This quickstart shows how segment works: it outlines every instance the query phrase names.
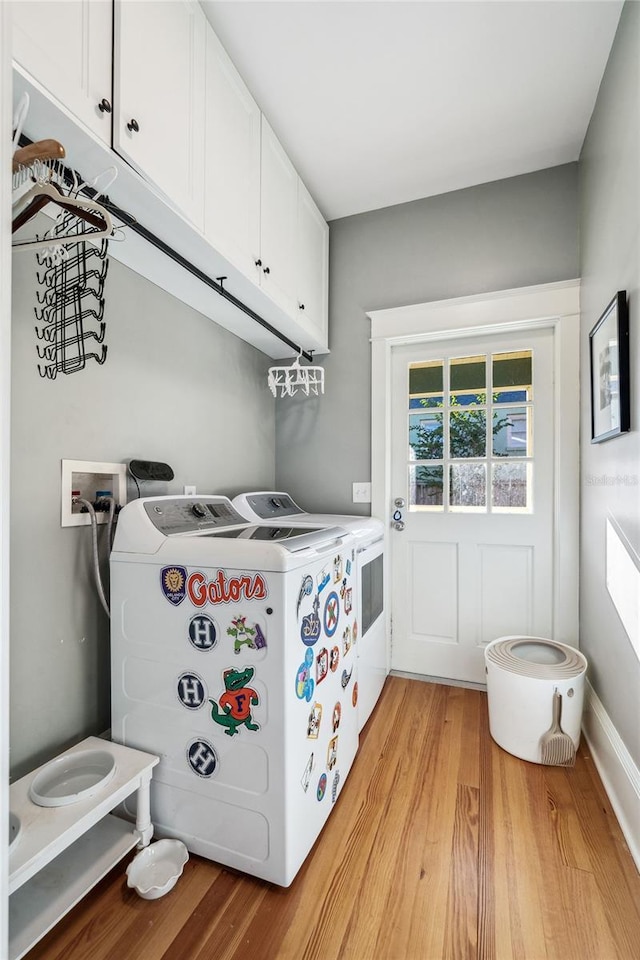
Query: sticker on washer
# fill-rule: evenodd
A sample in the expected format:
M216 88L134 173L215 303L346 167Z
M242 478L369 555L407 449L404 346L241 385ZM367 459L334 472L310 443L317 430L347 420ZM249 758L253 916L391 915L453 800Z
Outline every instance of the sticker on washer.
M346 656L351 648L352 638L351 629L349 625L347 625L343 633L342 640L342 650L343 656Z
M329 741L327 753L327 767L330 772L337 762L338 736L335 736Z
M215 622L208 616L203 614L199 614L190 619L188 631L189 641L196 650L207 652L215 647L217 640L217 630Z
M353 623L352 632L352 638L354 645L357 641L358 637L358 625L357 620L354 619Z
M327 777L326 773L322 773L319 779L316 793L318 801L321 801L325 795L326 791L327 783Z
M330 655L330 668L332 672L335 672L337 669L340 657L339 649L336 644L332 649Z
M315 754L311 753L304 770L301 782L304 791L307 792L309 785L314 764L314 755Z
M172 565L164 567L160 572L160 578L162 591L167 600L175 606L179 605L185 598L186 592L187 570L181 566Z
M239 727L244 725L248 731L257 731L261 728L252 719L252 708L260 703L258 693L248 685L254 677L255 669L249 665L241 670L230 668L223 672L224 690L217 702L210 697L209 701L212 707L211 716L215 722L224 727L227 735L232 736L239 732Z
M347 559L346 562L345 567L347 576L350 576L351 572L351 563L352 563L350 559Z
M316 684L320 684L324 680L327 675L329 667L329 657L327 649L323 647L316 656Z
M340 773L337 769L333 779L331 797L332 803L335 803L336 799L337 799L338 787L340 780Z
M165 567L162 572L163 592L172 603L180 603L184 596L177 600L179 589L171 587L169 594L165 586L165 573L172 578L171 583L175 580L174 572L186 576L186 593L194 607L202 607L209 603L214 605L266 599L268 595L267 583L261 573L250 574L244 573L239 576L228 576L224 570L218 569L210 580L202 571L195 571L187 575L186 569L177 567Z
M341 684L343 689L346 689L351 679L353 671L353 665L347 675L346 669L343 670L341 678Z
M353 608L353 589L350 587L345 588L343 598L344 606L344 610L346 615L350 614Z
M315 702L309 715L307 729L307 738L312 739L317 739L319 735L323 709L321 703Z
M333 565L333 577L334 583L339 583L343 578L343 562L342 557L339 555L334 558Z
M338 700L334 706L333 712L332 723L332 727L333 733L336 733L340 724L342 707L341 709L341 704Z
M234 653L239 654L243 646L247 646L252 649L257 649L256 638L256 628L251 626L246 623L246 616L238 616L231 620L231 624L227 629L226 634L234 638Z
M356 707L358 700L358 683L359 682L355 681L353 686L352 695L352 703L353 707Z
M305 575L303 579L299 592L296 609L296 618L299 618L300 607L304 596L310 596L313 590L313 578L309 575Z
M296 694L299 699L306 699L307 703L311 701L315 685L315 682L311 675L311 671L314 660L312 649L307 649L304 662L299 666L296 676Z
M311 646L315 644L321 635L321 622L319 616L319 596L315 595L313 602L313 609L310 614L303 616L300 635L303 642L306 646Z
M340 604L338 595L333 590L328 596L325 603L323 619L325 633L328 638L333 637L338 625Z
M316 578L317 588L319 594L329 582L330 584L331 577L330 573L325 566L321 571Z
M196 710L201 708L208 698L207 690L204 682L201 677L192 672L185 672L178 677L177 686L177 695L180 702L184 707L190 710Z
M192 771L198 776L202 778L210 778L215 772L218 765L218 758L214 748L207 740L201 739L197 739L192 741L188 744L186 754L189 765Z

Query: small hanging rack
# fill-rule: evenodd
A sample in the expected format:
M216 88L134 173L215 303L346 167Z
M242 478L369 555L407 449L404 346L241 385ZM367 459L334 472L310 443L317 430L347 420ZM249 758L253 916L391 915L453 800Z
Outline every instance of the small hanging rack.
M268 376L268 385L274 397L294 396L300 389L305 396L317 396L324 393L324 368L320 366L300 366L300 355L298 355L290 366L274 366L269 369Z

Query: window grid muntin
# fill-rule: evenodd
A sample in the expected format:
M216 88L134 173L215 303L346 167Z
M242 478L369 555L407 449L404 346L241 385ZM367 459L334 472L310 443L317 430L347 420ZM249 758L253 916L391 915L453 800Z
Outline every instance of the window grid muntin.
M442 365L442 391L441 406L426 406L421 408L428 414L442 413L442 439L444 456L440 458L409 460L407 476L409 480L408 501L410 512L460 513L464 512L505 514L533 513L533 473L534 453L533 442L534 398L533 349L517 351L500 351L483 355L485 367L485 403L451 404L452 396L474 393L469 387L451 391L451 364L468 358L464 356L428 361L430 366ZM450 452L450 412L460 412L485 411L485 455L481 457L451 457ZM494 416L503 417L506 404L525 410L527 429L527 456L501 456L494 452L493 437ZM485 506L462 506L451 503L451 466L485 464ZM493 506L493 480L496 464L525 464L526 488L526 505L513 507ZM421 467L432 469L442 467L442 504L419 504L411 494L411 475L417 476ZM531 383L494 386L494 374L496 357L528 357L531 371ZM502 399L504 393L524 393L529 399ZM421 409L410 406L416 395L409 395L409 415L417 413ZM481 354L468 355L470 362L480 360ZM419 395L436 399L439 391ZM417 491L417 479L413 480ZM409 372L413 365L408 364Z

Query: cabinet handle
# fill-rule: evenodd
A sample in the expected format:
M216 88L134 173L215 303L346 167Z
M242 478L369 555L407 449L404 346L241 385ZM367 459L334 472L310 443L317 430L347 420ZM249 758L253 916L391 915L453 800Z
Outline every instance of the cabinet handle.
M128 124L127 122L127 129L131 132L139 132L139 126L138 121L132 118Z
M256 267L261 267L262 265L262 260L259 258L255 260L254 263Z
M299 310L304 310L305 308L305 304L300 302L298 302L298 306Z
M112 107L109 101L104 97L98 105L98 108L101 112L109 114L112 110Z
M268 274L270 274L270 268L267 266L263 268L263 273Z

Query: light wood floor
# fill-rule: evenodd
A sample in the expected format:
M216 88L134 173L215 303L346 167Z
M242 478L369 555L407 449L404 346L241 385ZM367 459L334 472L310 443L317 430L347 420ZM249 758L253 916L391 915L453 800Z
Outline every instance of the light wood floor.
M115 870L28 955L30 960L337 960L476 960L634 960L640 956L640 880L585 745L573 769L544 767L515 759L495 746L488 733L486 695L476 691L389 677L377 709L364 732L360 752L327 826L292 886L285 891L192 856L175 890L158 901L143 901L124 884L124 864Z

